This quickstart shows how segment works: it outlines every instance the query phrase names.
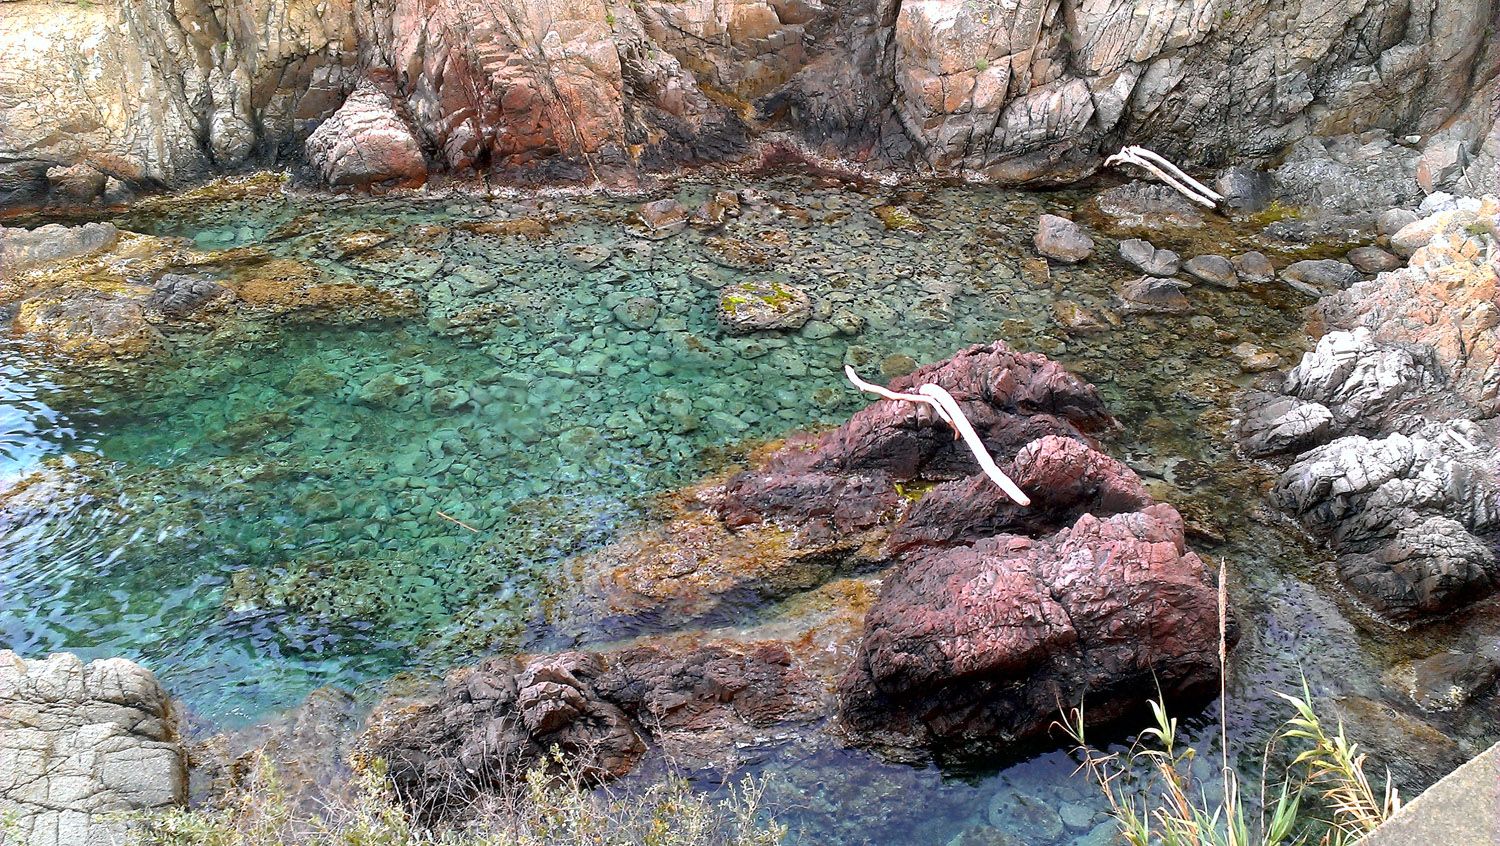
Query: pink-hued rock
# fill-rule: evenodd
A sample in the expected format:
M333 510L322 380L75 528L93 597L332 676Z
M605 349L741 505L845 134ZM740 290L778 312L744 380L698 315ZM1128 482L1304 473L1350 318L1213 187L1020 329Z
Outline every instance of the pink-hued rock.
M412 187L420 185L427 180L427 166L420 146L409 124L399 113L390 93L374 82L366 82L353 92L340 108L311 134L306 141L306 158L328 185L363 187L383 183Z
M1092 721L1108 721L1161 691L1169 696L1202 694L1218 680L1218 611L1216 590L1202 561L1185 548L1182 519L1172 507L1159 504L1101 519L1089 513L1050 538L998 535L967 546L927 552L907 561L884 580L880 597L869 613L859 655L840 684L841 716L854 731L884 742L960 742L1034 737L1044 733L1062 709L1083 701Z
M825 717L830 709L822 685L800 667L783 643L771 642L740 644L711 642L675 651L654 644L599 653L566 652L542 657L491 661L451 674L435 697L414 703L393 700L378 708L365 739L366 747L389 762L391 779L399 796L426 822L450 819L466 810L476 793L520 780L529 768L552 766L547 755L554 746L576 760L584 774L601 782L630 773L647 752L647 739L667 750L678 766L733 768L739 752L767 743L763 729L803 724Z

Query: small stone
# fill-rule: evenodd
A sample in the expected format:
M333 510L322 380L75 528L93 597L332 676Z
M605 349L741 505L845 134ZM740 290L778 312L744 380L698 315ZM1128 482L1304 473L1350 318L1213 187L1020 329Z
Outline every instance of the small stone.
M682 231L688 225L688 212L676 199L666 198L644 204L637 210L636 216L642 227L641 235L653 240L660 240Z
M712 237L704 242L704 252L711 261L720 266L736 270L748 271L769 268L774 254L771 249L762 244L740 238L722 237Z
M564 260L567 265L578 271L586 271L595 269L607 263L613 251L607 246L596 244L565 245L561 251Z
M1106 330L1108 326L1098 317L1079 303L1068 300L1055 300L1052 305L1054 319L1069 335L1091 334Z
M661 310L660 302L650 297L638 296L629 299L615 306L612 313L616 321L626 328L634 330L646 330L651 328L656 322Z
M1346 257L1350 264L1362 272L1372 274L1394 270L1403 266L1401 259L1386 250L1371 246L1366 246L1351 249Z
M1094 245L1092 238L1079 226L1071 220L1050 214L1043 214L1038 221L1038 230L1033 240L1034 246L1039 254L1048 258L1067 263L1079 263L1091 255Z
M878 218L887 230L916 235L921 235L927 232L928 228L910 209L903 205L880 205L872 209L873 214Z
M1183 265L1183 269L1190 275L1208 284L1229 288L1237 287L1238 277L1234 268L1229 260L1217 255L1204 255L1192 258Z
M1235 256L1231 262L1238 276L1247 281L1261 283L1274 279L1276 274L1274 267L1270 261L1264 254L1257 251L1252 251Z
M1281 364L1281 358L1273 352L1267 351L1250 342L1243 342L1234 346L1231 351L1238 361L1242 370L1247 373L1257 373L1277 369Z
M863 316L847 308L841 308L834 310L828 322L835 327L840 334L847 336L856 336L865 330L866 321Z
M1145 274L1160 277L1171 277L1178 273L1180 257L1176 252L1157 248L1144 239L1128 239L1120 243L1119 252L1122 259Z
M880 365L880 372L886 379L909 374L917 368L918 364L912 357L904 354L894 354L884 358Z

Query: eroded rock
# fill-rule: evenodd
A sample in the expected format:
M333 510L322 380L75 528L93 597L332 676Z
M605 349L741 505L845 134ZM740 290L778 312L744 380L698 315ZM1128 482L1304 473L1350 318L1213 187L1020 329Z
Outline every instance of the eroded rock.
M148 670L121 658L84 663L71 654L56 654L44 660L26 661L7 649L0 652L0 815L13 814L21 843L30 846L110 846L125 839L128 825L124 812L162 809L181 804L186 800L186 768L169 699Z

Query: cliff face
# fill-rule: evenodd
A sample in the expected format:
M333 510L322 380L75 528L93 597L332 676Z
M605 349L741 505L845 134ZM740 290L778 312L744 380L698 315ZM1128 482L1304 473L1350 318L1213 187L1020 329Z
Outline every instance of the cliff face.
M758 133L784 129L824 154L952 171L963 169L1008 182L1062 181L1085 174L1120 143L1142 143L1198 165L1273 154L1301 137L1387 130L1399 136L1447 131L1466 159L1481 147L1493 123L1500 0L827 0L341 0L109 0L94 4L38 0L0 0L0 202L36 198L51 188L86 193L109 176L126 183L168 184L253 163L302 162L304 139L362 85L388 94L357 100L389 104L380 116L348 124L408 128L432 171L491 170L530 180L623 179L640 170L744 155ZM314 161L326 174L338 163Z

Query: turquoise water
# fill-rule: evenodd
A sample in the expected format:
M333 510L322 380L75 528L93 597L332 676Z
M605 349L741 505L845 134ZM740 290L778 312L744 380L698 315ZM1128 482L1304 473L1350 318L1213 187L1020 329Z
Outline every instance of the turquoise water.
M409 290L421 297L419 314L377 323L347 319L245 319L171 336L167 354L126 368L64 367L13 341L0 347L0 643L30 655L61 649L142 659L207 728L261 720L328 683L375 695L384 679L405 671L437 671L526 640L542 620L566 560L653 519L653 497L738 461L753 444L804 427L835 424L864 403L841 376L845 362L880 380L993 338L1050 354L1100 386L1124 427L1110 445L1191 519L1199 551L1228 560L1246 632L1228 710L1249 749L1278 716L1269 689L1291 689L1304 669L1317 690L1379 696L1378 637L1354 627L1301 539L1270 522L1250 520L1265 472L1234 458L1222 437L1234 393L1249 382L1230 349L1247 340L1292 359L1307 345L1300 312L1309 300L1283 290L1189 290L1193 313L1170 317L1120 311L1113 285L1129 276L1102 235L1096 262L1046 269L1029 260L1031 227L1040 211L1087 214L1079 196L940 186L903 192L791 175L748 185L762 198L715 236L690 229L666 240L643 239L627 217L636 203L600 197L373 199L286 196L273 189L145 204L117 221L132 230L184 237L217 256L202 270L227 279L247 272L244 248L299 262L330 280ZM781 775L780 799L811 843L946 843L964 827L1015 813L1016 795L1052 806L1093 801L1060 752L995 769L893 767L858 752L822 750L765 764ZM716 327L717 289L744 278L769 278L806 288L817 304L813 321L796 333L730 338ZM1021 843L1086 843L1102 821L1097 808L1085 829L1045 821ZM887 231L871 208L900 202L925 224L925 233ZM1100 318L1098 331L1073 336L1058 322L1057 301L1075 302ZM769 251L764 268L731 269L719 236ZM1218 223L1203 237L1245 248L1255 242ZM692 208L719 185L685 185L677 195ZM745 608L747 625L771 612ZM1194 254L1193 243L1158 242Z

